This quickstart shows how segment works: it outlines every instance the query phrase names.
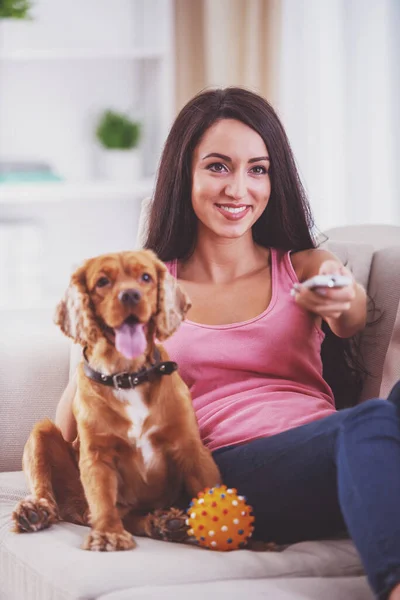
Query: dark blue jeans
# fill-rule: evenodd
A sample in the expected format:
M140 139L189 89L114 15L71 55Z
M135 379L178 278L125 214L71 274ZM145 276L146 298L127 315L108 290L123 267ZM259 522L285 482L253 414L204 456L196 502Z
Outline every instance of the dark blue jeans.
M254 509L255 521L254 538L283 544L331 536L347 530L359 552L371 586L379 599L386 599L394 586L400 582L400 381L391 392L388 400L374 399L297 428L269 437L215 451L213 456L221 471L223 481L227 486L236 488Z

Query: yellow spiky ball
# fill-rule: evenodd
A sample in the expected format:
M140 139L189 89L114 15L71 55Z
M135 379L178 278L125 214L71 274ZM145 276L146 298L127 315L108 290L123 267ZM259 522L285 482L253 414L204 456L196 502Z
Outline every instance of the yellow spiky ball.
M196 539L200 546L220 551L229 551L245 547L254 529L254 517L251 513L252 509L246 502L245 497L238 495L236 489L222 485L211 488L207 488L198 494L198 497L193 499L187 512L189 517L186 522L189 527L188 534Z

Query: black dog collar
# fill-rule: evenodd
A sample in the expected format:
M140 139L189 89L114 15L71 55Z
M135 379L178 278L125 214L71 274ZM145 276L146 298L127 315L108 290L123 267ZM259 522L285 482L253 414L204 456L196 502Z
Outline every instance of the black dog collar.
M155 362L147 369L144 367L138 371L130 373L126 372L122 372L111 375L105 375L93 369L88 363L86 355L86 349L83 350L84 362L83 366L86 376L98 383L112 387L117 390L132 389L145 382L151 381L163 375L169 375L178 369L177 362L169 361L160 362L160 352L156 347L154 355Z

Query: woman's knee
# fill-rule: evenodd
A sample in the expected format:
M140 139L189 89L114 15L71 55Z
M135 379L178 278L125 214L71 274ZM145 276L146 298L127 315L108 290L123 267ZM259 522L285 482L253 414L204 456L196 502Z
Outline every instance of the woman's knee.
M378 428L381 427L382 419L392 421L398 419L397 413L395 405L387 400L379 399L372 399L364 402L351 409L348 413L342 424L342 430L352 429L353 427L365 424L369 427L373 427L375 423Z

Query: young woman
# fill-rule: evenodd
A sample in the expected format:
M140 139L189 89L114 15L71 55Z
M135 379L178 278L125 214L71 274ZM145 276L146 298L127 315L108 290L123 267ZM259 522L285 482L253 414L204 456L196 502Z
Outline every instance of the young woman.
M212 451L226 485L236 487L254 508L257 538L283 543L333 536L347 529L358 549L372 587L379 599L400 599L400 424L397 408L400 404L400 383L394 388L388 401L376 399L337 412L332 389L324 379L321 356L322 324L340 338L350 337L366 325L366 293L334 255L317 247L313 238L311 214L283 128L270 105L259 96L237 87L203 92L190 101L178 115L166 143L160 165L146 245L155 251L189 294L192 304L188 318L174 335L164 343L172 359L178 362L181 374L191 391L202 439ZM339 274L349 275L352 283L340 289L307 289L300 283L316 274ZM57 420L67 438L74 432L68 399L61 400Z

